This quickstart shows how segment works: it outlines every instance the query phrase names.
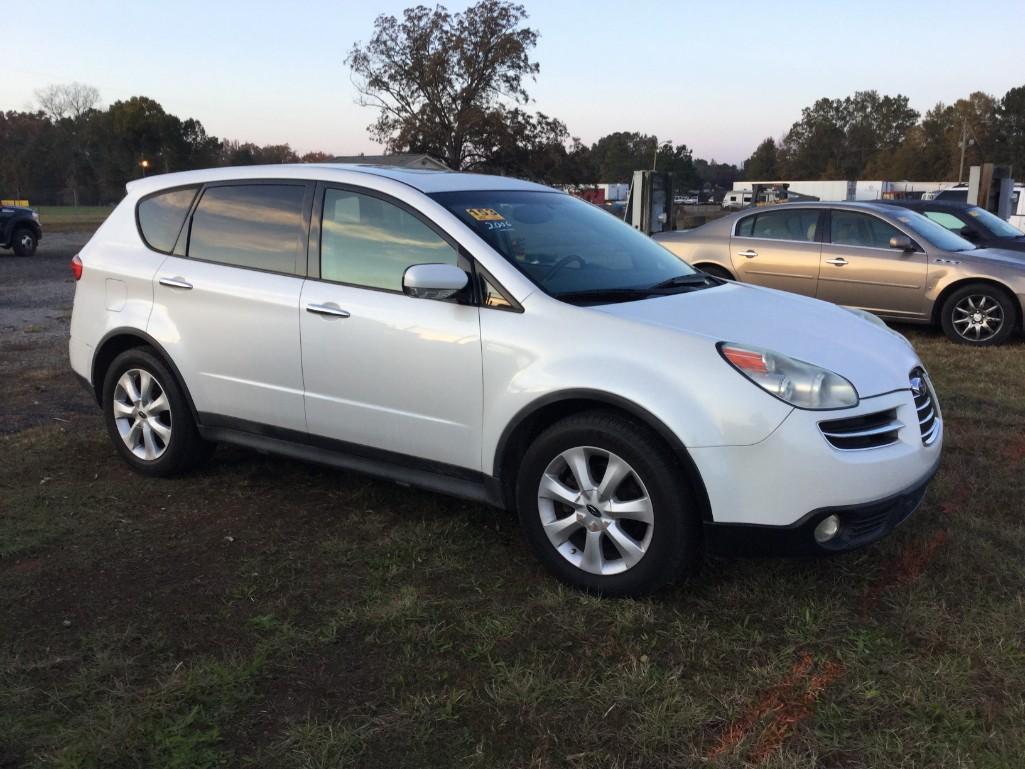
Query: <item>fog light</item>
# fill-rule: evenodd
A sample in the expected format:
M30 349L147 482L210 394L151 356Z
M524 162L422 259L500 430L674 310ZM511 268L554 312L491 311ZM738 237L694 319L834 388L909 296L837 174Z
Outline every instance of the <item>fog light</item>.
M837 515L833 514L826 517L817 525L814 531L814 536L817 542L821 544L829 541L835 537L839 531L840 527L840 521Z

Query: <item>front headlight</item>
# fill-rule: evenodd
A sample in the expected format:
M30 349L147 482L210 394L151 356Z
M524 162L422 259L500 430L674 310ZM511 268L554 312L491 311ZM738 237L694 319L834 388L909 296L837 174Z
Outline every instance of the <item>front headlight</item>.
M858 405L859 397L853 385L843 377L826 369L771 351L724 342L718 344L719 351L725 360L744 376L770 394L789 404L802 409L823 410L845 408Z

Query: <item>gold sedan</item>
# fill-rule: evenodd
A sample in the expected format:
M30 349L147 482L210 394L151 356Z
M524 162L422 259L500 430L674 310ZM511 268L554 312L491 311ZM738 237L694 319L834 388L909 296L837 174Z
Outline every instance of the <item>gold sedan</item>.
M938 325L955 342L981 346L1000 344L1021 329L1025 296L1025 254L993 248L983 250L917 212L882 204L850 202L815 202L748 208L691 230L660 233L653 237L688 264L719 277L796 293L869 311L888 320Z

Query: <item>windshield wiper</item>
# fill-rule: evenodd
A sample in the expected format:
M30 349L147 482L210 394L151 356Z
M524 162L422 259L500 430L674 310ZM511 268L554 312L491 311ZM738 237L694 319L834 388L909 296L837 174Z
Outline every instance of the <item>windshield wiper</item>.
M628 288L619 287L613 288L588 289L556 293L552 295L556 299L573 302L574 301L630 301L661 294L664 292L655 289L647 288Z
M709 275L697 273L674 276L651 287L653 289L665 289L678 287L718 285L717 279Z

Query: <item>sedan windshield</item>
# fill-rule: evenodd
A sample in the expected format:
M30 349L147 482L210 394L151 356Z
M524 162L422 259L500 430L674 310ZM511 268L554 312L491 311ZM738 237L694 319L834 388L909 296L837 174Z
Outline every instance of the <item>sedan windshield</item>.
M555 192L514 190L435 193L431 197L443 205L547 294L573 302L592 302L627 301L657 294L674 293L718 284L697 272L660 245L615 217L590 204L566 194Z
M920 213L903 209L897 218L904 226L922 239L938 249L946 251L964 251L976 249L977 246Z
M981 226L997 237L1002 238L1015 238L1022 237L1025 233L1012 225L1008 222L987 210L980 207L972 207L966 211L969 216L978 221Z

